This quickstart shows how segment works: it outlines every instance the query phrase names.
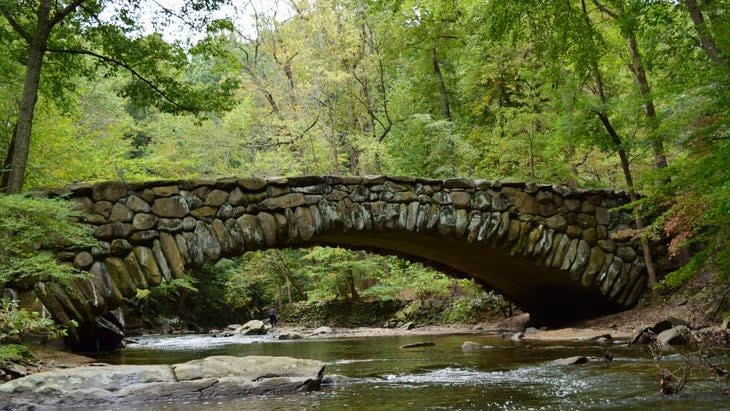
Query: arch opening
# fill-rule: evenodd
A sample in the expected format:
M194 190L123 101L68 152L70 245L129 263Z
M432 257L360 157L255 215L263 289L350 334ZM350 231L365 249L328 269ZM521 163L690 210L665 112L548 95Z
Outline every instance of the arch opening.
M301 326L372 327L396 327L411 321L419 323L475 322L505 317L508 313L517 312L516 308L492 290L486 290L469 278L457 278L420 263L397 257L382 250L376 254L360 250L306 244L298 248L271 248L245 252L240 256L222 257L218 262L191 269L186 277L137 293L143 298L135 298L133 306L125 309L129 331L139 327L142 316L151 327L151 315L159 316L157 327L166 325L167 317L180 317L178 325L206 333L211 329L224 329L226 325L245 322L251 319L265 320L270 304L275 304L286 322ZM395 323L393 314L411 304L424 308L407 320L403 318ZM157 312L147 312L152 307Z
M504 248L481 244L472 244L455 237L446 238L438 233L419 233L395 230L383 232L369 232L353 231L318 234L306 241L298 241L269 247L251 242L251 248L243 252L222 253L220 258L239 257L253 251L262 251L270 249L306 249L318 246L343 248L351 250L361 250L385 256L392 255L433 268L451 277L471 279L488 291L495 291L521 310L530 314L532 324L552 326L561 325L600 314L621 310L619 305L607 301L598 288L587 288L572 279L567 271L538 265L533 259L512 255ZM211 264L217 261L207 261Z
M539 265L532 259L512 254L504 248L466 242L455 237L445 240L439 233L417 233L406 231L356 232L332 233L315 236L303 246L322 245L369 251L374 253L398 256L410 261L417 261L453 277L472 279L486 290L493 290L501 295L529 314L534 325L554 326L567 324L574 321L621 310L621 306L606 299L599 289L594 287L585 287L571 278L569 272Z

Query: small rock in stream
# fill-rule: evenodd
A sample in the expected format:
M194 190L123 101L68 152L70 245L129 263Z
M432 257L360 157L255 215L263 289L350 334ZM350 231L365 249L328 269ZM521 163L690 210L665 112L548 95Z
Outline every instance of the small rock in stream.
M611 334L604 334L590 338L592 340L599 344L608 344L612 342L613 342L613 338Z
M281 340L292 340L303 339L304 337L303 335L297 332L291 332L283 333L278 335L278 339Z
M415 343L407 344L400 347L401 348L416 348L429 346L433 346L436 344L432 342L417 342Z
M686 344L689 340L689 328L684 325L679 325L672 328L661 332L657 336L658 341L664 346L673 345L677 345Z
M315 329L309 334L311 335L326 334L330 334L334 332L334 330L330 327L326 326L322 326Z
M557 359L551 362L551 364L556 365L570 365L583 364L588 362L588 358L584 356L574 356L572 357Z
M401 329L406 330L411 330L415 328L415 323L413 322L408 322L400 327Z
M262 335L266 334L267 330L266 326L263 321L257 320L251 320L246 323L234 331L244 335Z

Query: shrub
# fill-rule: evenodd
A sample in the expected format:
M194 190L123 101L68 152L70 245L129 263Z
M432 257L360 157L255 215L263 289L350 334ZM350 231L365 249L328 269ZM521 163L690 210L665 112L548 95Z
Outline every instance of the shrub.
M479 321L481 312L484 310L484 300L480 298L460 297L454 301L450 307L443 313L442 321L449 323L475 323Z
M33 359L33 355L28 348L22 345L16 344L0 344L0 368L3 364L12 363L20 363L31 360Z
M0 343L29 334L39 334L46 335L51 338L55 338L67 335L67 330L63 327L55 325L52 319L48 317L44 317L38 312L19 307L17 301L2 301L0 304ZM71 325L76 325L73 321Z
M0 195L0 286L18 284L27 286L38 281L53 281L63 286L68 285L71 279L84 274L70 265L61 263L56 257L56 251L76 247L89 247L97 244L88 230L84 225L73 222L81 215L73 209L70 202L63 200L34 198L21 195Z

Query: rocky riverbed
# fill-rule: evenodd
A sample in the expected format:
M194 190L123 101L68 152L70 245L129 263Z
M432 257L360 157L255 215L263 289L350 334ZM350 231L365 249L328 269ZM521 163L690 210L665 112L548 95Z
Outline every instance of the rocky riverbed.
M227 370L208 371L204 362L221 362L220 359L198 360L188 363L139 367L98 365L90 358L53 350L34 351L38 363L25 369L30 376L0 385L0 404L11 404L16 408L25 408L29 405L57 406L87 404L115 404L169 398L195 398L264 393L277 393L316 388L321 381L323 363L306 364L307 371L295 376L272 370L291 367L283 362L262 374L231 374ZM699 301L675 298L619 313L574 323L561 328L530 327L528 314L477 324L426 325L407 324L395 328L377 327L309 327L286 324L260 329L255 333L265 333L275 339L327 339L334 338L460 334L468 341L474 336L490 334L527 342L540 341L584 341L602 338L614 341L630 341L638 336L643 329L652 328L658 335L669 324L678 335L685 322L692 333L719 336L717 344L730 345L726 326L708 320L704 314L708 308ZM244 325L218 331L220 338L236 333L250 332L252 327ZM240 361L251 361L241 357L232 357L224 362L236 364ZM304 360L286 359L297 364Z

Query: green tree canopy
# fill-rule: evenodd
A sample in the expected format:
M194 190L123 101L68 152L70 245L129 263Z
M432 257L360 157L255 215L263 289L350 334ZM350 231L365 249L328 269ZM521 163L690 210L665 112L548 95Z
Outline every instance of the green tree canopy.
M42 86L58 95L73 87L74 77L67 74L71 72L86 76L111 75L121 71L128 75L128 80L120 89L120 94L139 107L158 106L162 111L200 113L211 110L221 110L228 104L235 83L232 79L220 77L194 81L182 70L188 65L190 53L205 53L206 47L186 49L179 43L166 42L158 32L148 33L149 27L143 27L144 18L151 16L156 29L161 29L174 18L181 19L188 31L204 28L214 30L231 26L226 23L212 20L208 12L218 9L224 1L185 1L178 11L159 6L155 11L155 2L134 2L107 0L74 0L59 2L44 0L21 2L2 0L0 4L0 12L5 20L0 31L0 38L8 48L7 53L17 62L25 67L23 85L15 120L15 128L4 169L8 168L2 179L8 193L19 193L23 188L31 137L31 132L39 90Z

